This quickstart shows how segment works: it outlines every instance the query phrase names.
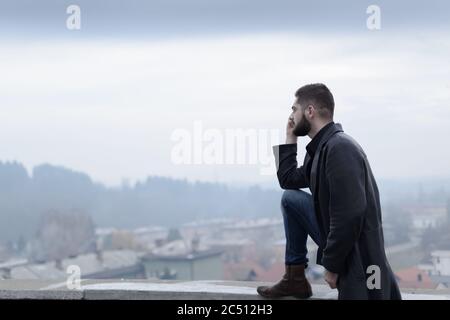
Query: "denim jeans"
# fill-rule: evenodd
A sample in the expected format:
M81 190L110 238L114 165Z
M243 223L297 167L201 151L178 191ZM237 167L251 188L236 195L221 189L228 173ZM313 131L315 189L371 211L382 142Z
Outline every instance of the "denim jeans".
M282 196L281 203L281 208L283 217L286 240L285 264L289 265L302 264L307 264L308 260L307 255L307 239L308 234L318 246L321 246L321 239L320 232L315 213L313 200L311 195L301 190L285 190Z

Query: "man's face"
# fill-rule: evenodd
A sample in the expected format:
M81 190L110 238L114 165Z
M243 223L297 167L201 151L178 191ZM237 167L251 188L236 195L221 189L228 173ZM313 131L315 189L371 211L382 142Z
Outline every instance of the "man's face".
M306 136L309 132L311 129L311 124L308 120L305 115L305 110L296 101L292 107L293 113L292 111L291 117L294 122L294 126L293 133L297 136Z

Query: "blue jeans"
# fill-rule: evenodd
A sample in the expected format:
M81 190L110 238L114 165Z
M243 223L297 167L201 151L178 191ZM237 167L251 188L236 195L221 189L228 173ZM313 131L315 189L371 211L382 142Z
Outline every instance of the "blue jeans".
M281 208L283 217L286 240L285 264L290 265L303 264L307 264L308 260L307 255L307 239L308 234L318 246L321 247L321 236L315 213L313 200L311 195L301 190L285 190L282 196L281 203Z

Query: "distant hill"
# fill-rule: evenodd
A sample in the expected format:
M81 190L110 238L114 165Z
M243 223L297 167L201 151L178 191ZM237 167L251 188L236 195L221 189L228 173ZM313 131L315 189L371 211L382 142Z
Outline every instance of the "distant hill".
M91 216L96 226L103 227L131 228L149 225L158 225L172 227L198 219L224 217L240 217L244 218L280 216L280 203L281 191L276 182L260 186L232 186L216 183L193 183L183 180L152 176L131 186L109 188L99 183L94 183L88 175L62 167L45 164L34 167L30 176L24 166L17 162L0 162L0 241L18 240L21 235L27 240L35 234L40 215L51 210L66 211L78 210ZM428 179L378 180L382 203L396 202L409 204L414 201L436 205L443 205L447 202L450 189L450 179L442 178L426 178Z
M35 167L30 177L24 166L17 162L0 162L0 241L15 240L22 236L28 239L34 235L41 214L50 210L68 211L76 209L91 215L96 226L131 228L147 225L159 225L171 227L196 219L222 217L240 217L245 218L271 216L278 216L281 190L265 190L256 186L244 188L237 188L215 183L194 183L162 177L150 177L129 187L108 188L101 184L93 182L88 175L65 168L46 164Z

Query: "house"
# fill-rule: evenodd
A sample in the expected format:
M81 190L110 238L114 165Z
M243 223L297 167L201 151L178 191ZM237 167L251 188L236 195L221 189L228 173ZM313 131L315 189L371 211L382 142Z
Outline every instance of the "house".
M450 287L450 250L435 250L437 251L432 251L430 255L431 257L428 262L429 263L424 263L418 266L420 269L427 273L433 282L439 285L439 287L443 287L447 288Z
M201 247L196 243L195 239L189 244L183 238L170 242L142 257L142 261L147 279L151 278L185 280L222 280L224 275L222 255L224 251Z
M395 273L399 287L401 288L416 289L436 289L437 285L438 284L434 283L426 271L422 270L418 267L411 267L404 269L400 270Z
M92 253L80 255L56 261L52 261L43 263L25 264L9 268L8 273L8 278L15 279L66 279L68 275L67 271L68 267L74 265L79 267L81 272L81 278L92 279L101 279L124 278L132 279L145 277L143 266L140 261L141 254L137 252L129 250L111 250L109 251L100 251L96 253Z
M429 228L435 228L442 224L446 222L448 215L446 207L433 207L419 206L421 207L409 208L405 211L411 215L412 221L412 227L418 234L422 233Z

